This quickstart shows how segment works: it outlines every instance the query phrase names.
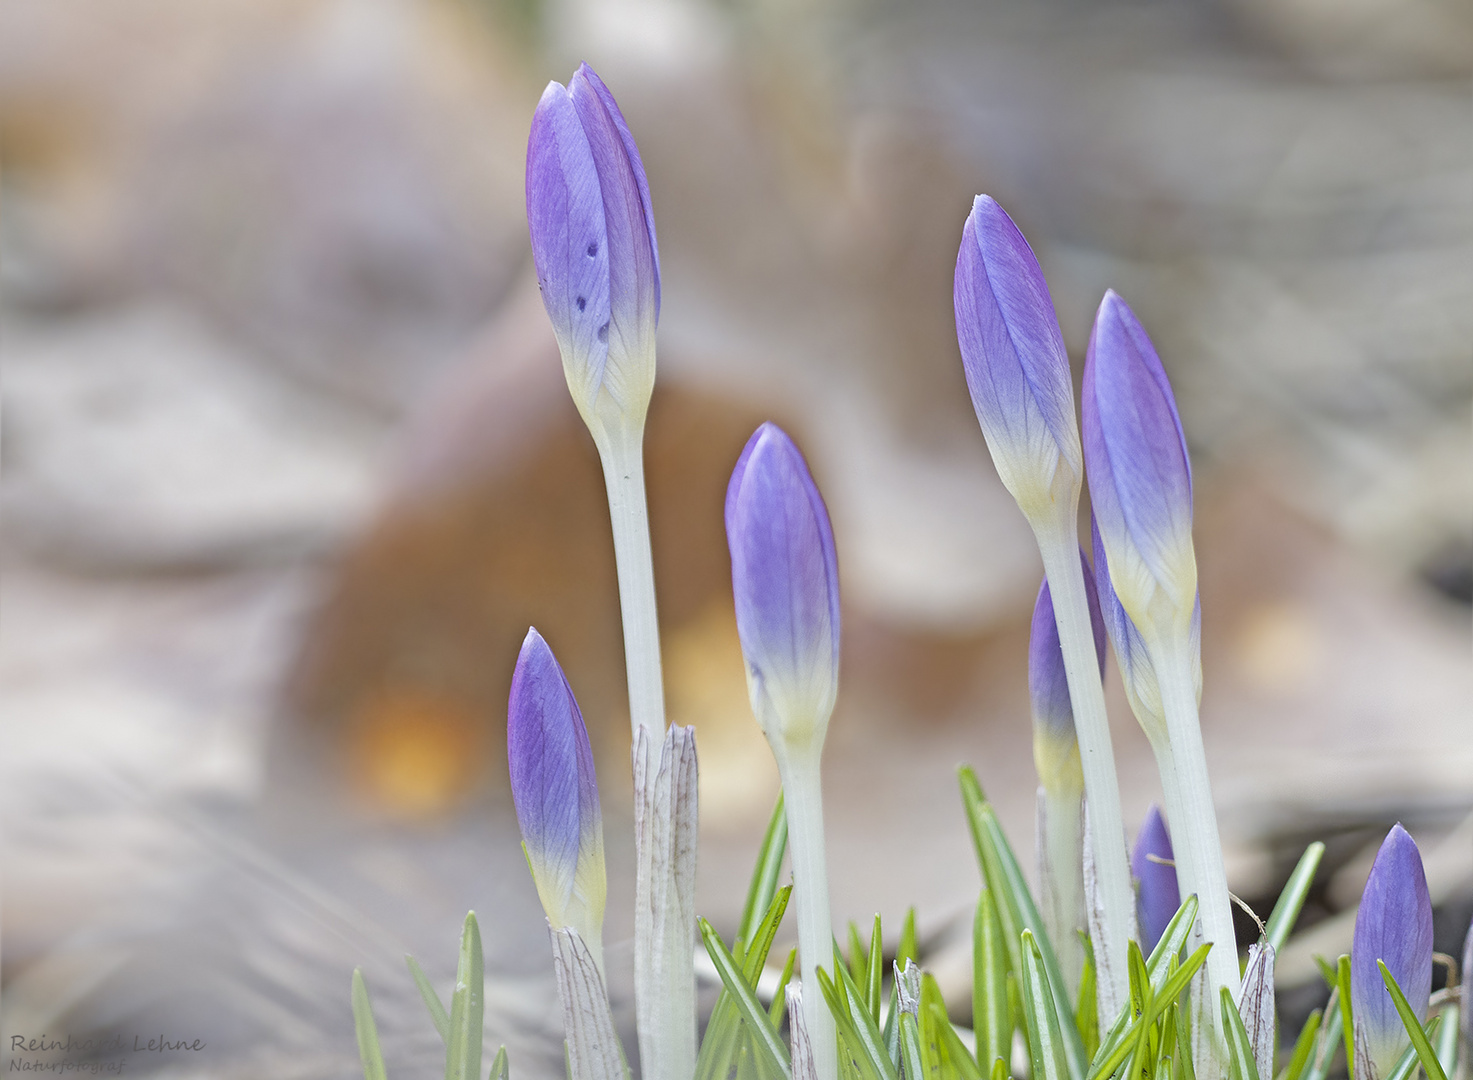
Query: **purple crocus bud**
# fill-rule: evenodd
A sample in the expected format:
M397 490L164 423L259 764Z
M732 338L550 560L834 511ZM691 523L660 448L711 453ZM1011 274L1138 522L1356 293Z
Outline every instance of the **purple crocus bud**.
M1146 636L1188 634L1197 592L1197 572L1192 540L1192 477L1186 444L1171 388L1152 344L1132 311L1116 293L1108 290L1100 306L1088 348L1082 387L1083 438L1092 507L1107 556L1115 594L1139 631Z
M1083 457L1076 423L1069 360L1047 286L1034 253L1012 220L992 198L979 194L965 224L954 277L955 319L965 375L977 417L1001 479L1034 527L1064 515L1071 519L1083 472Z
M1040 587L1031 624L1029 660L1029 684L1033 722L1035 762L1042 786L1050 794L1082 791L1083 778L1064 661L1049 585L1046 579ZM1106 631L1094 579L1087 560L1080 551L1095 647L1102 679L1104 674Z
M584 63L566 86L550 82L536 109L529 138L526 177L528 220L539 287L557 338L573 399L596 438L607 425L635 421L641 429L654 379L655 331L660 305L659 260L648 185L637 147L615 100L598 76Z
M1419 1022L1425 1020L1431 992L1433 933L1431 901L1420 853L1413 839L1398 822L1390 831L1375 858L1357 912L1351 955L1351 995L1358 1080L1371 1080L1387 1076L1411 1041L1381 975L1377 961L1383 961L1405 995ZM1368 1061L1371 1075L1363 1071L1362 1063Z
M586 728L569 684L547 643L535 629L529 629L514 670L508 708L508 759L511 787L527 860L551 928L572 927L597 958L601 957L602 926L606 897L606 877L602 823L594 765Z
M1173 851L1166 824L1159 808L1152 803L1138 832L1131 858L1132 874L1138 881L1137 908L1141 945L1147 953L1153 950L1181 904Z
M802 455L787 434L771 422L762 424L749 440L732 474L726 498L725 521L730 551L737 625L745 660L753 708L779 760L790 753L819 752L836 696L840 640L839 598L836 555L828 513Z

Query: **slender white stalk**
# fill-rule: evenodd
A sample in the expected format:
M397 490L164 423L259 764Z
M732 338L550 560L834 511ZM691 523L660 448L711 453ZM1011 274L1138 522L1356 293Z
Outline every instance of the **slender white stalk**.
M1128 941L1135 936L1135 911L1116 773L1099 666L1072 514L1066 528L1034 528L1051 594L1063 654L1088 803L1094 865L1103 918L1099 927L1105 939L1092 942L1096 962L1098 1015L1101 1030L1107 1030L1128 1000Z
M826 866L819 753L817 749L795 761L789 754L777 754L783 789L793 875L803 992L802 1003L816 1080L839 1080L835 1025L819 986L816 971L819 966L832 967L833 939Z
M636 820L645 824L636 830L637 899L660 908L637 913L635 931L635 991L642 1074L649 1080L688 1080L694 1065L696 1030L694 990L693 950L656 938L662 934L678 934L682 912L679 891L656 880L656 867L672 867L678 856L672 845L680 830L671 825L672 803L656 799L657 784L636 782ZM636 754L659 758L666 734L658 622L642 458L642 424L637 430L594 430L605 479L613 533L625 649L631 726ZM694 935L694 923L685 919L687 933Z
M1083 830L1085 826L1081 795L1077 792L1049 792L1040 786L1037 793L1038 809L1037 837L1042 917L1062 969L1067 991L1072 999L1078 993L1085 953L1076 931L1087 928L1083 874Z
M1197 695L1189 661L1183 651L1157 647L1153 658L1167 730L1168 745L1156 750L1168 807L1168 817L1180 893L1198 896L1199 912L1192 945L1213 942L1201 976L1193 984L1193 1050L1198 1077L1221 1076L1226 1058L1219 1009L1220 989L1226 985L1236 997L1240 980L1229 893L1198 715Z
M605 479L615 551L626 660L631 725L634 732L643 727L648 731L653 746L661 746L665 725L660 646L651 549L643 469L642 429L630 435L612 432L597 441Z
M634 747L636 855L636 940L647 946L637 954L637 978L637 989L636 1012L641 1055L642 1076L688 1080L694 1074L697 1058L697 1021L693 962L697 831L697 767L694 729L672 724L660 748L653 746L643 728L636 733Z

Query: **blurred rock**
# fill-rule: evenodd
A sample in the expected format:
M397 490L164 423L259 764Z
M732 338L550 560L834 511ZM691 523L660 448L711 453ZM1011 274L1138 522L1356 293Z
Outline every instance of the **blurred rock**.
M8 149L7 193L16 201L11 289L20 297L54 306L158 285L182 294L274 362L336 395L381 413L396 413L431 382L437 361L467 339L491 310L525 256L520 160L536 85L525 85L520 65L462 7L405 0L270 0L199 7L184 0L148 0L123 7L95 0L20 0L0 13L0 129Z
M185 311L161 305L95 313L65 321L11 318L8 328L4 421L6 472L0 491L8 543L39 563L111 573L179 573L266 563L287 563L334 549L366 517L380 483L375 464L383 436L359 417L294 388Z

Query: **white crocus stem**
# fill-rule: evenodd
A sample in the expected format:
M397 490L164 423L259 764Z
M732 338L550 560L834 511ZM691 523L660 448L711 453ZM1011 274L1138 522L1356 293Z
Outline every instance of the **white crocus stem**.
M835 1023L818 985L817 967L832 967L833 937L827 878L819 754L822 746L792 754L777 754L788 827L788 843L793 875L803 992L802 1003L817 1080L839 1080Z
M631 725L633 732L645 727L654 746L660 746L665 732L665 721L659 634L643 466L643 425L634 431L606 431L596 439L605 478L615 551L626 660Z
M1199 912L1192 947L1208 942L1214 943L1203 969L1206 977L1195 980L1193 990L1193 1050L1198 1077L1222 1075L1226 1058L1218 1003L1222 986L1238 994L1240 980L1231 906L1200 727L1197 694L1191 660L1186 651L1158 643L1151 649L1167 730L1168 746L1156 750L1168 805L1168 817L1180 893L1198 896Z
M666 734L659 634L643 466L643 425L628 424L594 431L605 478L613 534L625 649L631 726L636 750L658 759ZM661 907L636 918L634 951L636 1012L642 1019L639 1032L642 1074L650 1080L688 1080L694 1061L696 1030L692 949L669 947L656 935L678 933L682 911L677 891L651 879L637 882L636 895ZM649 878L676 857L668 842L677 832L671 822L672 803L655 798L657 784L636 784L636 797L645 804L636 808L636 817L648 824L636 831L636 863L642 878ZM688 933L694 934L694 923L687 920Z
M1073 791L1051 793L1040 787L1038 792L1039 836L1040 900L1045 926L1063 971L1067 991L1071 997L1077 996L1084 962L1084 950L1077 931L1086 927L1082 871L1084 814L1081 795Z
M1128 941L1134 937L1135 909L1112 745L1077 539L1072 512L1063 526L1034 528L1051 594L1061 644L1089 809L1089 822L1097 885L1104 916L1100 927L1105 939L1093 943L1096 965L1099 1030L1107 1030L1128 1001Z

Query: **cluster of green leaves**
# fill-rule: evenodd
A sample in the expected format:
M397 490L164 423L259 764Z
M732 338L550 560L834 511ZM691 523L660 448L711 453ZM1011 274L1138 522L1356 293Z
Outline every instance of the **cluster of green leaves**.
M461 938L455 985L448 1011L417 961L411 956L406 956L407 965L446 1048L445 1080L480 1080L484 1031L484 965L482 942L474 911L467 913ZM366 1080L387 1080L377 1029L361 969L355 969L352 979L352 1003L358 1046ZM486 1080L509 1080L509 1063L506 1048L503 1044L493 1060Z
M1103 1034L1097 1024L1092 955L1087 943L1077 998L1070 1000L1054 944L1050 941L1017 858L973 770L960 773L962 798L984 882L973 922L972 1029L954 1026L936 979L918 969L913 910L891 965L884 963L882 923L877 916L867 938L851 923L846 957L835 944L832 970L819 969L820 989L837 1025L842 1080L1011 1080L1014 1041L1021 1032L1030 1080L1194 1080L1186 992L1212 946L1185 949L1198 907L1194 896L1185 902L1148 958L1132 943L1129 955L1130 1002ZM764 1008L756 991L763 963L787 906L788 891L776 888L785 839L779 803L758 860L739 934L730 949L704 920L701 933L724 986L702 1048L697 1080L792 1080L793 1069L781 1030L783 991L794 966L790 953L774 1003ZM1258 1077L1251 1042L1230 996L1223 1004L1230 1043L1229 1080L1325 1080L1305 1068L1314 1049L1313 1036L1296 1049L1296 1060L1276 1078ZM1324 847L1314 844L1304 855L1268 922L1265 943L1281 946L1301 910Z
M959 771L962 798L983 881L973 923L972 1028L954 1026L936 979L919 969L914 908L907 915L896 952L887 965L879 915L867 935L850 923L846 957L835 942L831 971L819 967L819 988L837 1024L842 1080L1011 1080L1014 1043L1021 1032L1030 1080L1194 1080L1186 990L1212 945L1185 949L1197 911L1196 897L1187 898L1148 957L1132 941L1128 953L1130 1000L1105 1033L1098 1029L1092 952L1087 938L1078 994L1070 1001L1061 967L1013 849L973 770ZM789 950L770 1003L764 1004L757 990L791 899L792 886L778 887L788 838L782 797L778 799L754 868L736 938L729 947L704 918L699 931L723 985L703 1037L694 1080L793 1080L794 1072L783 1028L797 950ZM1318 963L1331 996L1324 1009L1311 1012L1285 1065L1272 1077L1259 1075L1253 1043L1230 993L1224 989L1220 1006L1229 1052L1227 1080L1325 1080L1343 1046L1350 1080L1355 1077L1349 955ZM448 1010L413 956L405 961L446 1048L445 1080L480 1080L483 1031L483 954L474 911L465 918L454 990ZM1453 1073L1459 1037L1455 1001L1443 1002L1424 1025L1418 1022L1402 991L1383 963L1381 973L1413 1042L1387 1080L1411 1080L1419 1065L1429 1080L1446 1080ZM1302 856L1265 925L1262 944L1277 950L1286 942L1305 901L1325 848L1313 843ZM362 971L353 972L352 1003L365 1080L387 1080ZM492 1063L487 1080L509 1080L505 1046Z

